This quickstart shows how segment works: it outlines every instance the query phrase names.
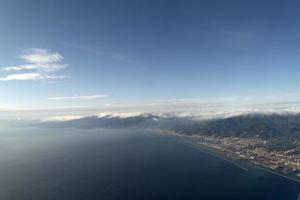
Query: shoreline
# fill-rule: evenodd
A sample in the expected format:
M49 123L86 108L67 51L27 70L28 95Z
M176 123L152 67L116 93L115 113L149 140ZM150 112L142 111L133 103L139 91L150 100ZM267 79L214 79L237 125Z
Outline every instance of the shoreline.
M189 142L193 148L197 149L210 155L215 157L226 161L239 168L245 170L243 171L248 171L250 170L241 165L241 161L232 159L217 150L204 145L202 145L193 141L190 140ZM267 171L265 172L271 173L296 182L299 183L300 183L300 179L298 179L296 178L282 173L256 164L249 161L244 161L243 164L245 165L249 165L260 170Z
M216 158L221 159L245 171L249 171L250 170L246 168L238 163L237 164L237 160L233 160L227 157L220 152L216 152L216 150L211 149L203 145L198 144L198 143L191 142L190 141L188 146L193 148L197 150L205 153Z
M250 171L243 165L247 165L266 172L288 179L295 182L300 183L300 177L299 179L290 175L284 174L280 172L261 166L246 160L241 164L241 161L239 160L232 159L227 156L223 153L219 151L216 149L203 145L200 144L195 141L196 137L178 134L173 132L168 131L163 133L163 134L170 135L174 136L180 139L184 144L188 145L188 146L217 158L221 159L245 171ZM162 134L161 130L160 133Z
M300 183L300 179L298 179L294 177L290 176L286 174L284 174L280 172L270 169L267 168L262 166L257 165L248 161L247 164L258 169L269 172L270 173L283 177L296 182Z

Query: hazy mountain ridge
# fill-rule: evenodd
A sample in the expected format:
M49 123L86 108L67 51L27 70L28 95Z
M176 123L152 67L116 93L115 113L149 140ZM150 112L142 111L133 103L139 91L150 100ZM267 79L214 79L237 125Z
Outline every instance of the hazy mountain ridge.
M300 114L264 114L256 113L254 114L248 114L229 117L225 118L221 118L201 120L190 117L163 116L152 114L146 114L130 117L123 118L125 117L108 116L100 117L94 116L78 119L60 122L44 122L40 124L41 126L54 127L73 127L86 129L93 128L148 128L163 129L177 132L175 133L190 135L212 135L220 137L227 137L231 136L244 137L250 137L273 138L285 136L292 137L300 137Z

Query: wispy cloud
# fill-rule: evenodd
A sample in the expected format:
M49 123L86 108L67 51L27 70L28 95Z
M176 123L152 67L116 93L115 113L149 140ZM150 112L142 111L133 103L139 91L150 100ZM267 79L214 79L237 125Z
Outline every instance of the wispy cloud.
M19 58L25 63L18 65L5 67L1 70L8 72L18 72L22 71L22 72L26 71L26 73L14 73L0 78L0 81L23 80L36 80L55 79L59 79L67 77L67 76L52 74L68 66L63 63L63 56L56 52L52 52L47 49L38 49L34 48L36 49L32 49L26 50Z
M80 96L71 96L55 97L51 97L47 99L49 100L90 100L102 98L106 98L110 96L106 94L99 94L101 95L96 95Z
M136 58L131 56L125 52L113 51L106 49L99 49L101 50L92 47L74 43L70 44L71 43L61 43L63 44L76 49L80 50L80 51L95 55L103 57L108 58L114 61L132 65L140 69L141 70L145 70L147 67Z
M14 74L8 75L5 77L0 78L0 81L4 81L21 80L37 80L54 79L59 79L66 78L66 76L58 75L50 75L38 73L23 73L19 74Z

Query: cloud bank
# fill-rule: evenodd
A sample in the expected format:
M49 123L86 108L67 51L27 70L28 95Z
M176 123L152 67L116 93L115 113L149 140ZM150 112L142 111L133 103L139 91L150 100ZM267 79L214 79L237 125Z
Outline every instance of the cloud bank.
M177 101L173 100L171 101L148 102L132 103L122 103L100 104L96 106L58 107L39 109L0 109L0 119L32 119L45 121L58 120L66 120L80 118L90 116L97 116L101 117L106 116L111 116L123 118L145 114L149 113L160 116L192 117L196 119L224 118L237 115L253 113L300 113L300 101L264 103L248 104L250 103L239 104L235 101L230 103L218 102L203 102L183 100ZM56 100L64 100L102 98L101 95L92 95L90 96L62 97L52 97Z

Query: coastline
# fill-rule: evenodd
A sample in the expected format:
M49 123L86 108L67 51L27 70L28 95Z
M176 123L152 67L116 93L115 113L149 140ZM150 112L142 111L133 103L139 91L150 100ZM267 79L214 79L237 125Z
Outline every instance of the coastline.
M190 146L194 148L210 155L226 161L241 169L242 169L245 171L250 171L246 167L241 165L241 161L232 159L227 156L223 153L213 148L197 143L195 143L197 142L190 140L194 138L188 138ZM256 164L249 161L245 161L244 160L243 165L248 165L255 168L283 177L296 182L299 183L300 183L300 179L295 178L297 177L290 176L286 174L267 168Z
M199 151L203 152L219 159L221 159L245 171L249 171L250 170L246 168L239 163L235 160L229 158L222 154L222 152L217 152L217 150L212 149L203 145L197 144L199 143L194 143L193 141L189 141L189 145L188 146L193 148ZM187 142L186 140L185 142Z
M273 170L267 168L262 166L257 165L248 161L247 160L247 165L249 165L258 169L263 170L276 175L283 177L296 182L300 183L300 179L298 179L292 176L290 176L286 174Z
M205 145L201 145L194 140L198 138L196 137L184 135L169 131L163 131L159 130L158 132L157 130L154 132L165 135L169 135L177 137L180 141L192 148L210 155L211 156L224 160L237 167L245 171L249 171L249 169L245 166L243 165L247 165L266 172L288 179L295 182L300 183L300 178L299 178L282 173L262 166L256 164L246 160L245 161L241 163L241 161L230 158L225 154L223 152L219 151L216 149L209 147Z

